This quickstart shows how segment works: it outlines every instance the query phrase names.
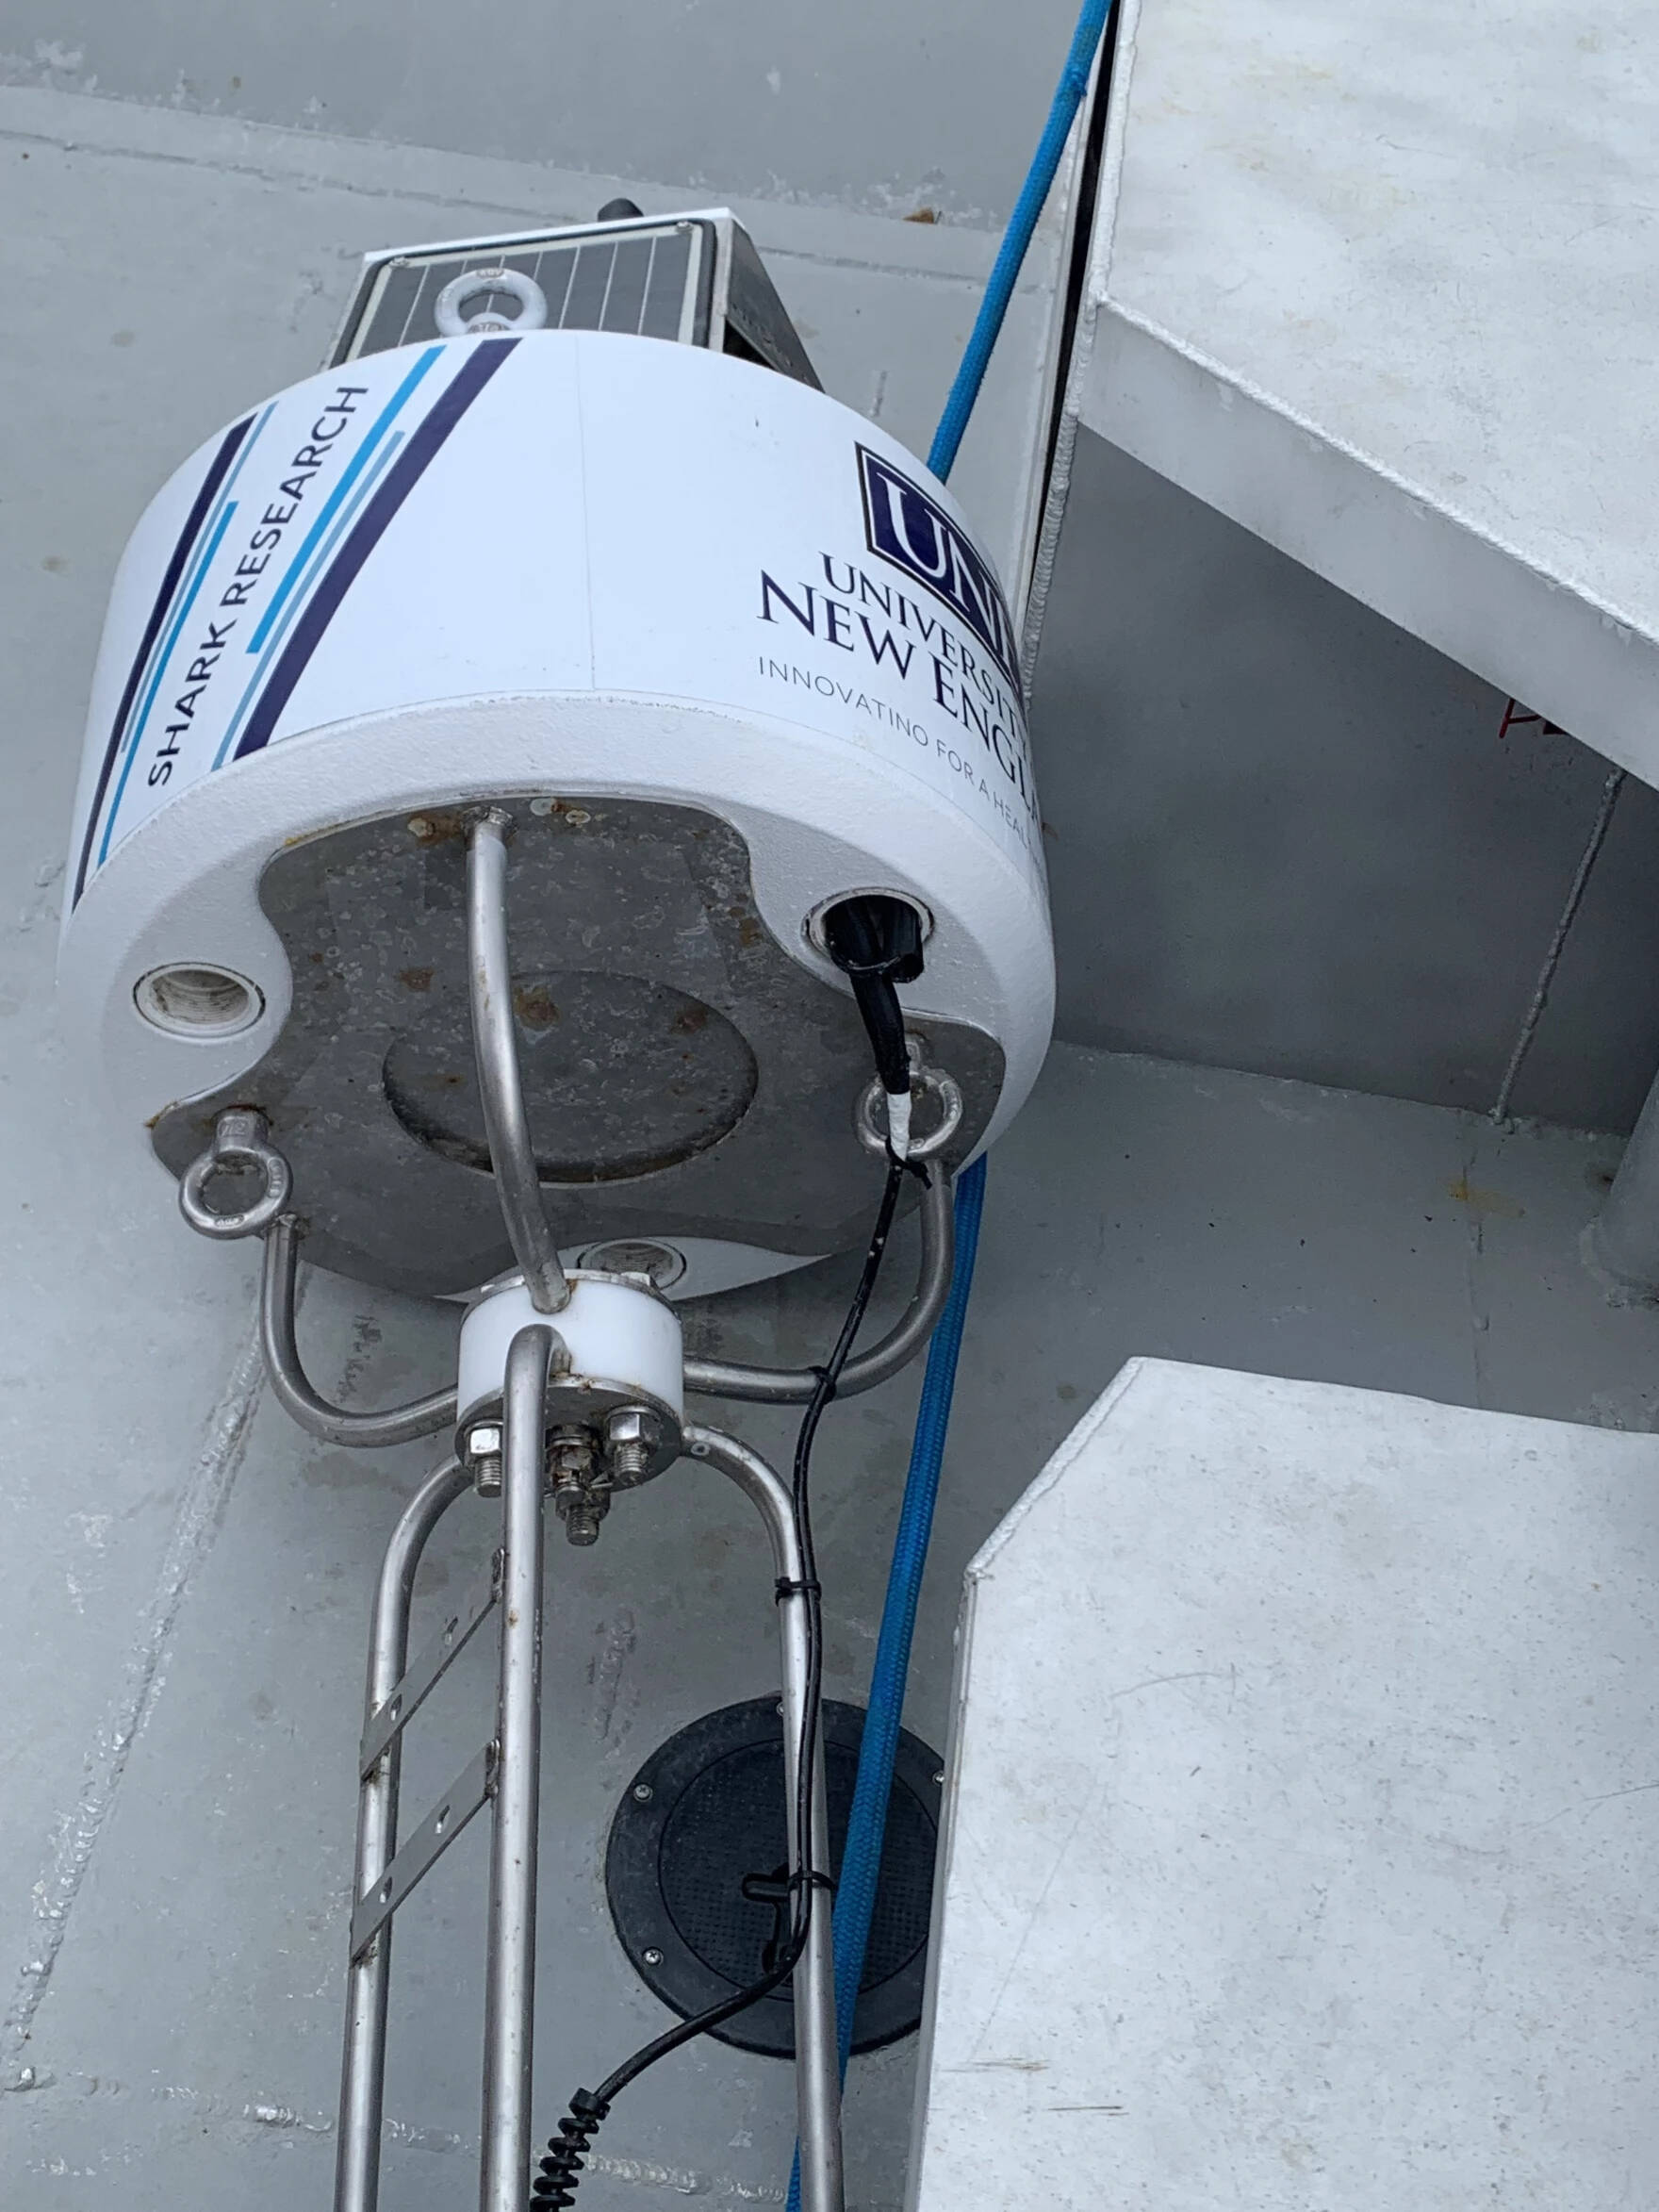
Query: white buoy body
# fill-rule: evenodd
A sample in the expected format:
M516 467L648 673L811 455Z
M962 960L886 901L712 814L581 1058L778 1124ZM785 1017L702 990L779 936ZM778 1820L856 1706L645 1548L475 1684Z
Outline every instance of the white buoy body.
M758 923L789 961L846 997L813 931L827 903L872 888L911 898L928 922L926 974L904 993L907 1013L984 1037L996 1070L974 1147L994 1137L1029 1092L1049 1040L1054 983L1041 835L1009 619L995 578L948 493L892 438L823 394L764 370L686 346L592 333L539 332L524 338L463 338L376 355L312 378L252 411L182 467L142 518L120 567L96 673L70 858L60 976L65 1026L98 1064L133 1144L151 1144L182 1104L247 1087L283 1142L282 1100L258 1095L256 1077L317 979L273 926L260 885L287 855L359 823L394 822L404 838L450 834L444 811L492 799L559 811L561 828L638 801L699 811L742 838ZM722 1280L743 1278L744 1222L665 1200L661 1225L646 1203L599 1234L680 1234L725 1246ZM755 1224L755 1272L775 1269L790 1239L770 1218ZM300 1180L325 1250L328 1209L314 1163ZM772 1072L759 1045L747 1127L757 1128ZM350 1003L334 1026L344 1036L368 1019Z

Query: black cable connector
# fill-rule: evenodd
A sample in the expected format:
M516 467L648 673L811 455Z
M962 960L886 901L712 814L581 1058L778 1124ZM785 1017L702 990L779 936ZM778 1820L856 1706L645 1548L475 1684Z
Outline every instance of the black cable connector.
M848 977L873 1052L876 1067L884 1091L892 1096L909 1093L910 1074L903 1015L895 986L916 981L924 971L922 916L910 901L890 894L870 893L846 899L826 912L822 923L824 946L834 965Z

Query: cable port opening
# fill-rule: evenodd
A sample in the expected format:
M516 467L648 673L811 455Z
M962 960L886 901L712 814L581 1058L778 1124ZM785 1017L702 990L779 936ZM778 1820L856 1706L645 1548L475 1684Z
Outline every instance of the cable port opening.
M228 1036L251 1027L264 1012L264 998L254 983L232 971L203 964L180 964L151 970L136 986L134 996L138 1012L152 1026L171 1034L199 1038Z

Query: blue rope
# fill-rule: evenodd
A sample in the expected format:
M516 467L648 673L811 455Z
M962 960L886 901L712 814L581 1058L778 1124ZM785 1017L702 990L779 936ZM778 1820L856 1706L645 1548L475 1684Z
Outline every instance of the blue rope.
M929 1543L961 1345L972 1285L986 1182L986 1160L982 1154L960 1178L955 1199L956 1262L951 1292L930 1344L877 1651L847 1837L834 1905L834 1946L840 2060L843 2078L850 2056L856 2003L873 1916L917 1605Z
M943 480L948 477L978 393L1032 237L1050 190L1075 118L1086 92L1091 70L1110 9L1111 0L1085 0L1042 137L1006 231L976 322L929 449L928 468Z
M931 1532L962 1333L972 1285L986 1181L983 1155L959 1178L955 1201L956 1260L950 1296L931 1340L877 1648L849 1824L834 1906L834 1956L840 2066L844 2081L852 2043L855 2009L874 1911L916 1611ZM1043 132L1004 237L975 324L929 450L928 468L942 480L950 474L1031 240L1089 80L1112 0L1084 0ZM788 2196L788 2212L801 2212L798 2144Z

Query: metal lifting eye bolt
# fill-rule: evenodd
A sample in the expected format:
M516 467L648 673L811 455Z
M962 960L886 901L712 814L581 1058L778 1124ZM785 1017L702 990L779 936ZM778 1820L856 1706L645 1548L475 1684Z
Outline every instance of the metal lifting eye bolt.
M501 266L463 272L444 286L434 304L434 321L442 336L487 335L494 333L521 333L544 328L549 319L549 303L540 286L525 274ZM476 301L488 302L493 295L516 302L518 312L506 316L489 305L469 316L463 311Z
M939 1118L919 1136L906 1135L905 1147L900 1149L896 1131L890 1126L895 1101L879 1077L873 1078L860 1097L855 1113L855 1126L861 1146L880 1158L887 1154L890 1134L901 1157L919 1162L935 1156L948 1144L960 1126L964 1113L961 1090L950 1075L926 1063L921 1045L914 1037L907 1037L912 1098L918 1093L936 1103Z
M211 1144L186 1170L179 1183L179 1206L185 1221L199 1233L215 1239L234 1239L265 1233L287 1209L293 1184L287 1160L269 1143L265 1115L253 1109L229 1109L219 1115ZM252 1171L260 1177L263 1186L259 1196L238 1209L220 1210L207 1204L207 1187L217 1178L228 1175L238 1179Z

